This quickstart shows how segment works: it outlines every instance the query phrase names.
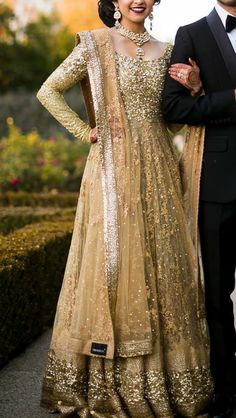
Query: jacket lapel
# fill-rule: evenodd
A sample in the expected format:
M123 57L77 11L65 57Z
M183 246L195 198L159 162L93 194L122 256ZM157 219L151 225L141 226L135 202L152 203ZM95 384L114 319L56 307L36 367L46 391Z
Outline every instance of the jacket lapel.
M213 11L208 15L206 19L221 53L223 59L230 75L235 86L236 82L236 54L226 32L219 16L214 8Z

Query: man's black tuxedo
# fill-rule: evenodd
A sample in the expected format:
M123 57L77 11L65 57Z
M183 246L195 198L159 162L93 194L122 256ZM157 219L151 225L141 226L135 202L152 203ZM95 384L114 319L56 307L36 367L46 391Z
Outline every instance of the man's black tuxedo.
M206 287L206 305L211 341L211 357L213 374L215 378L217 392L236 393L236 369L235 364L236 338L234 326L233 307L230 297L235 285L234 277L236 264L236 103L234 90L236 86L236 54L215 8L209 16L179 29L172 55L171 63L188 63L189 58L195 59L199 67L205 95L197 98L191 97L189 91L167 75L163 96L163 102L162 109L164 118L167 122L206 126L205 141L201 180L199 222Z
M190 97L188 90L170 78L167 78L164 91L163 114L166 121L185 123L193 125L206 125L205 146L204 158L202 170L201 198L208 201L221 202L228 202L236 199L236 103L233 89L236 89L236 55L226 33L222 23L215 9L211 15L185 27L180 28L177 34L172 56L171 63L188 63L189 56L195 60L200 68L203 85L206 94L204 97L194 98Z

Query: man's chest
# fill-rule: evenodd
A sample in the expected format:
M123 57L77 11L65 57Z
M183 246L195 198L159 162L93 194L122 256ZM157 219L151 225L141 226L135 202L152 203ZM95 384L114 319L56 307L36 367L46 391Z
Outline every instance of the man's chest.
M202 37L197 38L193 44L194 57L192 58L195 59L197 63L200 68L200 72L204 88L206 92L220 91L235 88L234 83L229 71L230 59L232 60L232 53L227 63L227 56L221 50L219 46L211 34L207 37L201 38ZM234 53L234 58L236 64L236 53Z

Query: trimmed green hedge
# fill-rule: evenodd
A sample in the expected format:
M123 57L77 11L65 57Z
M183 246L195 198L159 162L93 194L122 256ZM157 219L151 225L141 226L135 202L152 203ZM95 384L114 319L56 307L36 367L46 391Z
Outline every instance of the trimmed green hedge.
M57 208L45 207L47 208L37 207L33 208L29 207L0 207L0 232L4 235L8 234L13 231L20 228L24 227L26 225L36 223L43 221L50 220L54 221L58 219L69 220L73 220L75 213L75 208Z
M70 243L73 225L72 221L59 221L55 222L45 222L28 226L4 237L0 235L0 367L31 342L36 337L42 333L45 328L52 323L63 276Z
M75 207L77 203L78 197L79 194L74 192L66 193L59 193L56 191L53 192L43 193L14 192L0 193L0 206L10 206L17 207L21 206L22 207L26 206L35 207L61 207L65 208L70 207Z

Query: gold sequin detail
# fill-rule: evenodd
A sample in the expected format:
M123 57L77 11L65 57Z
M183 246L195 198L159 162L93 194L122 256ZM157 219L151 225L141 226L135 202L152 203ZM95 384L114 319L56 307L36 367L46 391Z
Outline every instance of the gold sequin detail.
M136 58L123 55L116 53L116 59L117 63L119 84L128 119L139 121L157 121L161 114L160 105L160 98L163 88L164 77L162 81L161 79L164 75L163 68L166 68L166 64L168 59L171 48L171 45L168 45L163 56L158 59L152 60L145 60L141 61Z
M206 403L206 396L207 392L210 398L212 390L212 382L208 369L197 367L193 369L187 369L181 372L170 372L166 374L162 371L156 370L149 366L144 370L145 357L139 357L133 360L133 364L127 365L127 359L117 359L114 365L110 360L92 359L85 360L89 368L79 369L75 364L59 360L52 351L49 356L47 373L44 379L44 396L42 404L56 411L61 411L72 408L82 417L82 412L88 411L100 414L102 418L108 415L116 418L125 417L140 418L153 417L172 417L175 411L190 417L195 415L197 409L203 408Z
M151 353L153 348L153 344L152 341L148 341L146 340L144 341L137 341L126 343L117 343L115 351L116 351L116 355L122 357L133 357L137 356L146 355L147 353Z

